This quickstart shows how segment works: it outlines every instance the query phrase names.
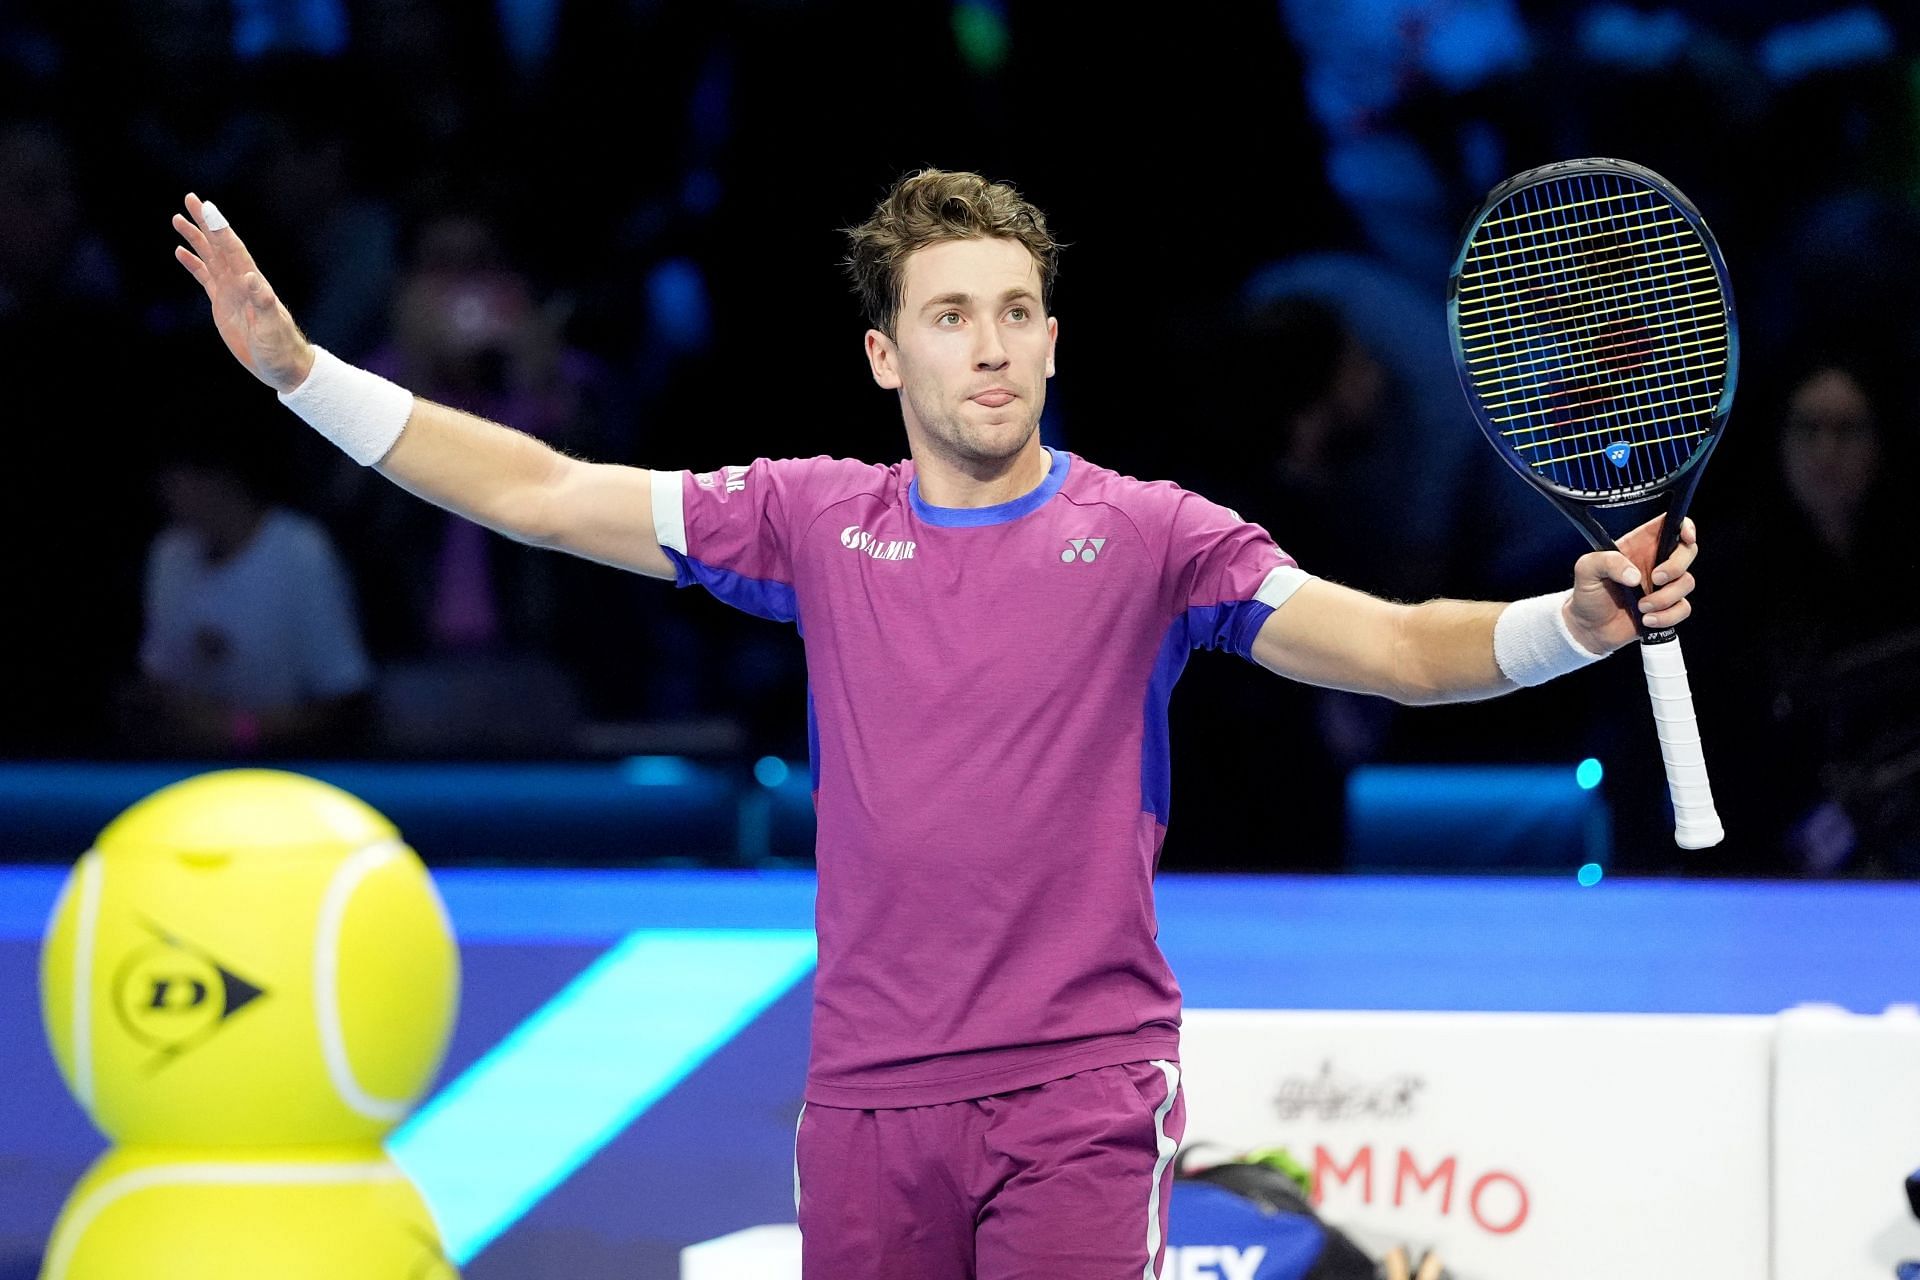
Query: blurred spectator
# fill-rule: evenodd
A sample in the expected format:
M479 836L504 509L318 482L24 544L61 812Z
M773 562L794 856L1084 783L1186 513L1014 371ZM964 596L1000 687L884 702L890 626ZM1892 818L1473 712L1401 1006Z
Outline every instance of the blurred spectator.
M302 326L310 338L348 361L361 361L377 346L384 331L398 267L398 229L389 205L355 190L350 180L350 140L337 115L319 108L326 102L321 72L310 64L295 62L272 67L276 79L310 86L302 108L283 114L262 114L251 119L245 161L246 189L226 204L237 218L246 212L250 247L261 260L275 263L273 281L285 297L296 299Z
M1334 5L1312 0L1281 0L1280 7L1306 62L1307 101L1325 133L1327 178L1371 246L1416 280L1433 280L1452 256L1459 212L1455 207L1463 168L1468 185L1484 189L1506 163L1497 137L1483 122L1462 116L1453 136L1435 136L1436 128L1449 114L1435 106L1526 66L1531 40L1512 0L1374 0Z
M56 308L104 308L119 302L119 271L102 240L84 220L72 152L60 130L45 122L19 121L0 126L0 265L0 324Z
M117 20L100 23L99 32L111 70L95 82L95 91L116 93L124 116L124 139L131 149L131 177L176 196L178 183L188 179L205 192L228 188L239 172L245 132L243 113L237 111L240 79L231 48L232 13L226 0L143 0L126 6Z
M568 749L578 680L598 690L631 673L636 645L630 599L645 586L581 562L518 545L412 497L371 472L332 458L323 463L329 482L325 500L349 538L349 557L363 586L375 652L406 666L390 669L393 698L382 697L384 735L415 750ZM475 215L442 216L425 226L393 302L391 337L365 364L423 396L527 432L570 454L605 461L625 456L615 440L628 423L616 386L601 362L563 341L568 299L540 299L530 278L508 260L494 227ZM510 686L545 709L536 743L529 735L533 718L497 721L491 734L470 727L486 720L471 708L494 704ZM436 699L448 703L437 725L420 722Z
M1676 861L1656 804L1617 806L1620 869L1863 873L1906 864L1895 831L1918 832L1905 672L1920 669L1888 582L1913 572L1870 471L1896 472L1910 415L1861 373L1803 388L1796 422L1830 419L1851 384L1876 411L1876 429L1794 426L1775 451L1759 381L1810 333L1869 330L1886 368L1920 360L1920 117L1912 74L1920 11L1879 0L1579 0L1288 0L1157 25L1121 22L1096 72L1061 71L1059 51L1084 41L1084 12L1027 0L989 7L991 32L947 5L879 11L853 0L713 6L559 0L509 6L428 0L143 0L96 9L29 0L0 18L0 350L7 352L16 493L0 520L20 556L7 602L28 625L0 629L7 669L31 672L0 715L0 746L18 755L99 754L113 743L111 690L134 670L152 474L135 442L156 429L156 387L194 400L247 383L205 335L204 301L156 246L165 207L189 187L224 202L314 338L413 387L598 459L697 468L802 450L897 455L898 418L861 361L833 231L903 168L977 167L1021 182L1074 243L1058 300L1067 339L1043 430L1109 466L1177 479L1262 521L1310 570L1391 595L1518 596L1557 586L1582 542L1474 437L1445 353L1443 281L1461 219L1499 178L1556 158L1613 153L1663 171L1696 200L1726 248L1739 292L1747 387L1700 503L1710 572L1689 638L1716 773L1770 784L1727 787L1728 844ZM571 682L595 720L731 715L765 751L803 750L804 682L789 634L582 562L526 549L440 515L284 422L279 434L354 569L371 649L384 660L374 702L420 721L419 751L565 750L621 735L567 736ZM1171 864L1338 866L1340 770L1352 760L1604 756L1616 796L1660 794L1636 669L1626 662L1516 698L1408 715L1263 679L1209 655L1181 683ZM1279 786L1302 806L1277 862L1241 800ZM875 70L912 63L924 106L876 110ZM1178 387L1178 411L1140 395L1143 383ZM401 227L423 228L401 281ZM1105 93L1116 74L1150 90Z
M178 440L158 475L167 522L149 552L145 589L146 623L139 657L143 679L126 694L122 725L130 746L173 752L250 755L342 750L352 745L373 674L360 638L349 582L327 534L315 520L274 504L265 492L260 426L248 432L202 430Z
M1905 585L1915 576L1916 555L1895 516L1882 405L1889 404L1864 366L1823 360L1791 384L1778 436L1773 492L1751 500L1746 527L1726 530L1713 557L1714 586L1702 651L1715 653L1717 670L1742 673L1737 700L1720 682L1706 682L1719 722L1712 741L1728 761L1717 776L1766 778L1765 787L1728 787L1728 827L1751 839L1743 858L1765 857L1777 872L1818 874L1858 870L1862 814L1848 809L1885 746L1880 732L1890 718L1920 724L1920 689L1869 654L1920 625L1920 602Z
M448 216L428 225L394 302L392 338L369 358L367 366L428 398L517 428L571 454L606 459L604 439L615 412L611 387L599 363L561 341L562 303L540 304L529 279L508 263L493 228L473 216ZM378 600L382 626L400 626L396 648L418 652L540 647L555 641L557 560L498 539L472 523L429 506L359 468L338 467L342 501L366 541L369 598Z
M1220 413L1199 415L1228 434L1203 441L1202 459L1183 469L1193 488L1265 525L1284 549L1315 575L1400 600L1436 595L1458 520L1459 476L1472 430L1438 431L1426 413L1443 409L1416 395L1383 352L1420 351L1421 336L1437 340L1444 359L1444 332L1404 303L1385 272L1354 256L1330 255L1269 270L1257 277L1239 325L1218 340ZM1184 678L1173 715L1207 724L1254 723L1258 743L1297 743L1282 772L1259 745L1231 751L1199 732L1175 733L1175 793L1185 837L1231 849L1236 798L1254 791L1281 796L1291 817L1284 866L1328 870L1340 865L1344 773L1378 754L1398 710L1388 701L1251 677L1222 663L1197 661Z

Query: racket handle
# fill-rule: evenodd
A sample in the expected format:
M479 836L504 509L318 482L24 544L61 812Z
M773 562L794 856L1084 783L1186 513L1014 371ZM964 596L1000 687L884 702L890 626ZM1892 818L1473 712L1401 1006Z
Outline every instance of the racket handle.
M1679 642L1676 637L1642 643L1641 650L1655 722L1676 820L1675 841L1680 848L1699 849L1720 843L1725 832L1714 806L1684 660Z

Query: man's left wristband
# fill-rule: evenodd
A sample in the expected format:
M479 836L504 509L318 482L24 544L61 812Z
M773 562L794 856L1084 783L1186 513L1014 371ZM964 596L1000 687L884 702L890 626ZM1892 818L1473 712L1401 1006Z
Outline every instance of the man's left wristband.
M361 465L371 465L383 460L396 444L412 412L414 394L379 375L346 363L316 344L314 364L305 380L291 393L279 393L278 400Z
M1514 685L1534 686L1593 663L1606 655L1587 650L1574 636L1564 620L1563 608L1572 594L1569 590L1513 602L1500 613L1494 629L1494 656L1499 669Z

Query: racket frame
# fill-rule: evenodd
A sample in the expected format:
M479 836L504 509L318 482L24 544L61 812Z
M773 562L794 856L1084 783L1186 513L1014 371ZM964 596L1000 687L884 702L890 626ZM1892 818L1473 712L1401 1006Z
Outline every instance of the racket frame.
M1697 208L1665 178L1642 166L1608 157L1557 162L1518 173L1494 188L1462 228L1459 249L1449 274L1447 298L1449 336L1456 371L1475 421L1508 465L1563 512L1596 551L1617 550L1617 542L1594 512L1633 507L1669 496L1654 557L1644 572L1642 595L1655 590L1650 571L1672 555L1698 482L1729 418L1738 375L1738 328L1730 276L1720 249ZM1522 460L1491 421L1472 380L1459 315L1460 281L1477 232L1488 217L1520 190L1558 179L1606 175L1645 184L1680 212L1708 252L1724 309L1726 344L1723 384L1705 438L1676 469L1659 479L1613 495L1580 491L1560 484ZM1650 628L1636 610L1643 659L1676 820L1675 841L1691 850L1719 843L1725 835L1713 803L1676 627Z
M1631 508L1671 495L1650 569L1665 561L1677 545L1683 520L1706 464L1724 430L1736 391L1739 363L1739 335L1730 276L1719 246L1696 206L1668 180L1646 167L1613 158L1595 157L1551 163L1518 173L1497 185L1463 225L1458 249L1449 274L1447 297L1448 328L1456 372L1476 423L1508 466L1557 506L1597 551L1618 550L1615 538L1592 512ZM1565 487L1522 461L1487 418L1468 370L1458 317L1460 281L1475 233L1488 217L1518 191L1549 181L1601 174L1627 178L1649 186L1683 215L1709 254L1725 307L1727 348L1723 384L1706 438L1677 469L1657 482L1609 499ZM1667 643L1675 638L1674 628L1648 628L1641 622L1642 643Z

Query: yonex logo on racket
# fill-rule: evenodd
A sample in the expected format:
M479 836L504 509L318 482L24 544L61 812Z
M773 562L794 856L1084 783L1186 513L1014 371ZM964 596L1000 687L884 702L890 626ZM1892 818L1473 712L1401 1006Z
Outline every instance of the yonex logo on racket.
M1625 468L1630 460L1632 446L1629 442L1617 441L1606 446L1604 456L1608 462L1619 468Z
M1108 538L1080 538L1067 540L1067 548L1060 553L1060 558L1063 563L1072 563L1077 560L1086 563L1093 563Z

